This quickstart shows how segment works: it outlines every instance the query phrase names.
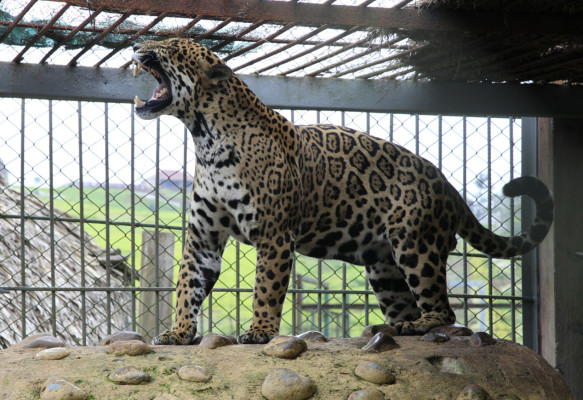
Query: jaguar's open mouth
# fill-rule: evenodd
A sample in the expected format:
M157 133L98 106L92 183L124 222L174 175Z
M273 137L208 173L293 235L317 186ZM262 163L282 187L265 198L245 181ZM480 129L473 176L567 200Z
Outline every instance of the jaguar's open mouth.
M158 82L158 86L153 91L152 96L149 100L144 102L136 95L134 99L135 106L138 113L146 111L154 113L160 111L169 106L172 101L172 95L170 82L159 61L153 56L149 54L138 53L134 53L133 58L135 68L133 74L136 77L139 70L143 69L149 72L155 77Z

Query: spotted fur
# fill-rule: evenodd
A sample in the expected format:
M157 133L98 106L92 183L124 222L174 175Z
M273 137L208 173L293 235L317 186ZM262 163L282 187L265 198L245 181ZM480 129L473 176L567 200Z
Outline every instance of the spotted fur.
M184 122L194 138L197 164L186 239L177 287L176 321L172 330L164 332L153 340L155 344L191 344L196 334L196 319L202 303L213 287L220 273L222 253L229 237L254 246L257 252L252 325L239 338L240 343L264 343L277 335L295 251L317 258L331 258L365 266L367 276L386 319L403 334L423 333L435 326L453 323L456 319L447 298L446 263L449 252L455 248L457 233L478 250L495 257L508 258L522 254L534 248L547 234L553 218L553 201L546 186L536 178L524 177L513 180L504 187L507 196L528 195L536 201L537 216L530 229L519 236L500 237L481 225L457 192L433 164L399 146L344 127L329 125L295 126L281 115L264 105L252 92L217 56L201 45L180 38L160 42L145 42L135 46L134 60L152 71L160 83L155 93L166 87L170 93L136 107L138 116L148 119L164 114L174 115Z

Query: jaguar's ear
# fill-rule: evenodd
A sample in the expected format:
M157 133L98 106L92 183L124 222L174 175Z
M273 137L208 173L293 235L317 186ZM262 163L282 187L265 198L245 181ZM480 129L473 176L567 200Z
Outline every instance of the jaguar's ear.
M209 85L216 85L223 81L229 80L233 74L232 70L226 65L217 64L211 66L207 69L206 73L208 80Z

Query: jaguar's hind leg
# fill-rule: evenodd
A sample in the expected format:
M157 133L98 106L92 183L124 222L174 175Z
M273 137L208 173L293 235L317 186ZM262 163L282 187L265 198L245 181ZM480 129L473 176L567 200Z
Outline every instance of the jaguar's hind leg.
M421 312L417 305L415 299L409 288L404 276L399 270L392 256L389 255L388 259L384 262L380 262L366 267L366 272L367 278L374 292L386 322L390 324L401 322L417 320L421 316Z

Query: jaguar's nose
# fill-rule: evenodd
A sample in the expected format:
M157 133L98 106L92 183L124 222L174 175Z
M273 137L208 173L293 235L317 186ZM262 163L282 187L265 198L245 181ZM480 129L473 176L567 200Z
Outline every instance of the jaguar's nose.
M141 48L141 44L139 43L134 43L132 47L132 48L134 51L134 52L139 50Z

